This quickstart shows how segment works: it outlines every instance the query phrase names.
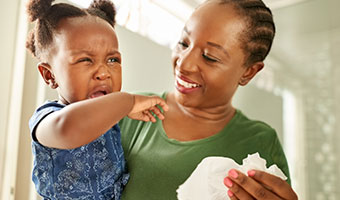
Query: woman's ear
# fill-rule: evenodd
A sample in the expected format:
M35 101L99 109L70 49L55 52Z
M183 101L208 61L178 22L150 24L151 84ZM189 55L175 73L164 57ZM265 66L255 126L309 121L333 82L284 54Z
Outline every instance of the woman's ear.
M37 66L40 73L46 84L50 86L52 89L56 89L58 87L58 83L57 85L51 66L47 63L45 63L40 62Z
M255 63L251 66L246 68L245 72L244 72L239 81L239 85L243 86L247 85L252 78L260 71L263 69L264 65L264 63L262 62L257 62Z

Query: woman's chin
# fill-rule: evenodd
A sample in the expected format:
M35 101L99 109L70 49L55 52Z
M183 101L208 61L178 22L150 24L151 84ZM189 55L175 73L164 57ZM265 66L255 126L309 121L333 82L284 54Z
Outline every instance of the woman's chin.
M175 97L175 101L179 104L186 107L196 107L197 105L197 103L195 103L195 99L198 99L193 95L189 95L181 92L177 90L176 90L174 94L176 95L174 95Z

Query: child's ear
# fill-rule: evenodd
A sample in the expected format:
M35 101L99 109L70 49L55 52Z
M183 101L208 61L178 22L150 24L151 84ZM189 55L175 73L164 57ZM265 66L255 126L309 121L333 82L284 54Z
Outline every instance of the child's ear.
M40 73L46 84L50 86L52 89L56 89L58 86L58 85L55 79L51 66L47 63L41 63L43 62L39 63L38 64L37 66Z
M244 73L240 79L239 81L239 85L243 86L247 85L252 78L260 71L263 69L264 65L264 63L262 62L257 62L255 63L251 66L247 67Z

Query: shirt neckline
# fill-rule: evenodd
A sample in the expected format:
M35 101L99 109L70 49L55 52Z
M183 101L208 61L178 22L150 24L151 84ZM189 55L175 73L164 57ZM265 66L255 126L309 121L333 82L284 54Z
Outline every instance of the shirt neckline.
M205 143L218 139L227 135L229 135L230 134L225 134L233 125L241 115L241 111L237 109L235 110L235 114L229 122L222 130L215 134L211 136L204 138L195 140L187 141L181 141L174 139L168 137L166 133L163 125L162 120L157 120L156 122L162 137L165 141L178 145L193 145ZM168 93L168 92L163 92L163 94L161 96L165 101Z

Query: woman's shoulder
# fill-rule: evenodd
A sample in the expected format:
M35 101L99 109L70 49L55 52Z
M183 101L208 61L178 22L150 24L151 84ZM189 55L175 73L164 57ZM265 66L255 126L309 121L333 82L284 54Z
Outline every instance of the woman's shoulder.
M235 117L234 126L241 130L243 130L255 133L266 133L266 135L276 136L276 132L275 129L265 122L260 120L252 119L246 116L241 110L237 109L236 112Z

